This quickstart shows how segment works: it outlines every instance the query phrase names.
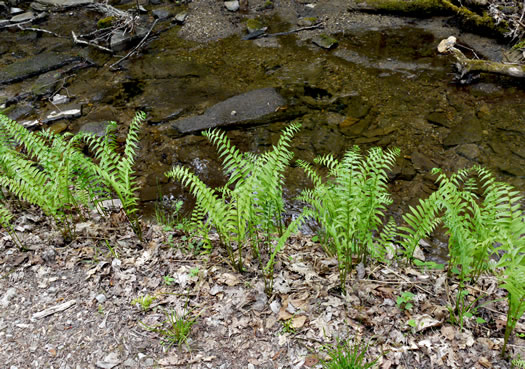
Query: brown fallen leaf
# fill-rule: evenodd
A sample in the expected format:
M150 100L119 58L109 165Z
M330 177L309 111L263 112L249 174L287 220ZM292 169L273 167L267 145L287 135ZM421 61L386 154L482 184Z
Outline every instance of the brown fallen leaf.
M303 327L306 321L306 316L297 316L293 318L292 319L292 327L295 329L299 329Z

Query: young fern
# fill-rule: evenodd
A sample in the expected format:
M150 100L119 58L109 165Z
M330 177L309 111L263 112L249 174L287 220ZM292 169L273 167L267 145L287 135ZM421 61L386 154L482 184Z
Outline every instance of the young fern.
M290 148L291 139L300 128L300 124L291 124L283 132L278 142L271 151L258 155L241 152L231 144L225 133L218 130L209 130L202 133L216 147L219 155L223 162L223 169L228 178L226 185L214 190L210 189L195 175L185 168L177 167L165 174L169 177L180 181L196 198L196 211L206 210L207 218L203 220L202 213L198 217L202 222L214 227L219 235L221 244L225 246L232 266L239 271L243 271L243 250L245 246L250 245L254 256L264 270L265 280L270 287L273 276L273 259L284 243L279 241L275 246L272 241L275 234L289 237L291 227L296 227L298 222L292 222L288 229L284 231L284 203L282 193L284 171L293 157Z
M116 139L114 133L116 126L116 122L111 122L107 129L107 133L106 137L101 137L88 133L79 133L77 139L86 142L99 164L94 166L94 170L106 188L117 196L121 202L124 211L137 236L141 237L141 230L139 218L136 213L138 209L138 198L137 194L138 188L133 167L135 160L136 151L138 147L139 135L140 129L146 117L145 113L141 112L137 112L130 124L127 135L123 155L116 153Z
M311 206L313 218L322 226L323 238L322 242L327 254L337 256L339 267L340 286L344 290L347 276L353 266L353 258L357 258L359 262L366 263L369 254L378 254L373 241L373 233L379 229L386 206L391 203L387 188L387 170L392 167L400 152L397 148L385 151L380 148L372 148L366 157L362 156L357 146L346 152L341 161L336 160L332 155L328 155L316 158L315 163L328 167L331 179L323 183L320 175L315 172L311 165L303 161L298 161L298 165L303 168L316 187L312 190L304 190L299 198Z

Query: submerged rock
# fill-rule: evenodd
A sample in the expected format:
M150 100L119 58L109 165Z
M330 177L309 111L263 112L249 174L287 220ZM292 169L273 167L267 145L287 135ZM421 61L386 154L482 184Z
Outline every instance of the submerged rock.
M265 88L252 91L232 97L209 108L204 114L187 118L175 122L172 126L178 133L191 133L215 127L243 124L254 124L262 122L266 123L276 119L283 115L276 111L287 103L285 99L273 88Z
M12 83L16 82L57 69L68 64L82 60L80 57L52 52L44 52L44 53L27 58L9 65L1 69L0 70L0 85Z
M327 49L332 49L338 46L338 41L334 38L330 36L325 34L321 34L313 38L312 41L314 44L322 48Z
M444 146L452 146L470 143L480 142L482 138L482 128L481 123L475 116L471 116L463 119L461 123L451 129L451 131L444 141Z

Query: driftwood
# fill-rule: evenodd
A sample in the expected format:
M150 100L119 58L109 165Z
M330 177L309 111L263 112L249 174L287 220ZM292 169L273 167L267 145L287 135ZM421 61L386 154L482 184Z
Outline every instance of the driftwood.
M438 51L441 53L450 53L456 58L456 66L461 78L472 73L489 73L503 75L518 78L525 78L525 65L517 64L509 64L485 60L468 59L460 50L455 47L456 43L456 38L452 36L447 39L442 40L438 46Z

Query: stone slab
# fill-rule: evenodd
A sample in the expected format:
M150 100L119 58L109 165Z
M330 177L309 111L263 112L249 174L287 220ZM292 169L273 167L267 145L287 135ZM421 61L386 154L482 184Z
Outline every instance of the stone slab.
M278 108L286 105L286 100L273 88L264 88L244 93L230 98L215 105L206 110L204 114L179 120L173 123L172 127L177 131L184 134L196 132L211 128L231 125L250 124L262 123L276 118L275 115Z

